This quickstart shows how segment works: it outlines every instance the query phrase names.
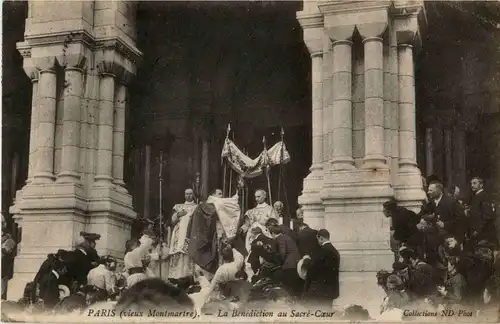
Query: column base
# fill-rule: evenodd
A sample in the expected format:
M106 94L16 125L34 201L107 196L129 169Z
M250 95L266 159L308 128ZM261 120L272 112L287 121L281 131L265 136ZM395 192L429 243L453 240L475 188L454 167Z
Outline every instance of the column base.
M313 166L310 173L304 180L302 195L298 197L298 202L301 206L304 214L304 222L313 228L324 228L324 209L320 194L323 187L323 166Z
M395 192L395 197L401 206L412 210L416 212L420 211L422 205L422 201L425 199L426 195L423 189L423 182L420 170L416 165L400 165L396 183L394 190Z
M32 183L37 184L41 184L52 183L56 179L55 175L49 172L42 172L35 174L33 178Z
M385 157L379 156L381 157L368 157L364 158L362 166L363 169L373 169L371 170L383 169L381 170L389 169L389 164L388 166L386 159L385 161Z
M114 183L116 187L116 190L122 193L128 194L128 189L127 191L126 186L123 180L115 180Z
M343 170L352 170L356 169L354 159L353 159L349 157L342 157L338 158L339 157L332 159L330 162L330 167L331 169L340 171Z
M93 185L95 187L101 187L110 188L115 187L114 180L112 177L104 175L99 175L94 177L95 181Z
M80 176L79 174L75 172L68 171L66 172L60 172L57 176L56 183L76 183L80 182Z

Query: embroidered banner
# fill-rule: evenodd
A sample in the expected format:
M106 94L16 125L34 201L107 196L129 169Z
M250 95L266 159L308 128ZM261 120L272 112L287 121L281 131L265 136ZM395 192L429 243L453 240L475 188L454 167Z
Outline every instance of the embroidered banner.
M270 148L261 152L257 158L253 159L244 154L230 139L226 139L221 156L227 160L232 169L245 178L253 178L261 175L266 167L269 167L288 163L291 159L289 154L283 141L278 142Z

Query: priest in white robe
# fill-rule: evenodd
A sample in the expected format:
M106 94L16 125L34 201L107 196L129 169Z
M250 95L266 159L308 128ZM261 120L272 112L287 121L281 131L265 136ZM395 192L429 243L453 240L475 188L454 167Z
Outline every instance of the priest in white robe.
M169 249L168 258L168 274L169 278L179 279L190 276L194 274L194 264L188 254L189 238L187 233L191 218L195 209L198 205L194 202L194 193L192 189L185 189L185 202L182 204L176 204L173 209L172 221L173 227Z
M245 214L243 223L239 230L241 232L246 234L245 244L246 250L250 253L251 244L256 237L252 230L253 228L260 227L264 235L271 237L269 232L265 225L268 219L273 218L278 219L275 210L270 205L266 203L267 193L263 189L258 189L255 193L255 200L257 205L253 208L248 210Z

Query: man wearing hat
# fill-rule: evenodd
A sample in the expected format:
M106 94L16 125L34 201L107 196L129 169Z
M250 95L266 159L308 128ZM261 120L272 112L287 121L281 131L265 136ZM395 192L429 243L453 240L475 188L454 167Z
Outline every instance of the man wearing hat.
M78 287L87 284L87 277L89 272L101 262L95 248L96 244L95 241L100 239L100 235L94 233L80 232L80 235L77 239L74 250L69 257L67 262L68 264L68 274L76 283L77 287L72 287L73 292Z

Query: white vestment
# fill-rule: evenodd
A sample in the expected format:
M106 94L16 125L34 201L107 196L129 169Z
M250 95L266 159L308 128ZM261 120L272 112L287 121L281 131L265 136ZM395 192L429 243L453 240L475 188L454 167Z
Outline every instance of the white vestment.
M268 219L273 218L278 219L275 210L271 206L266 203L258 204L255 208L248 210L245 214L245 223L242 228L247 231L245 245L249 254L252 241L259 235L252 234L252 229L259 227L262 229L262 233L270 238L271 236L265 225Z
M175 223L173 230L168 255L168 269L169 277L177 279L193 275L194 271L194 264L188 255L189 240L188 227L193 214L198 205L194 202L184 202L186 203L174 205L173 222ZM180 216L179 212L183 210L187 213L184 215Z

